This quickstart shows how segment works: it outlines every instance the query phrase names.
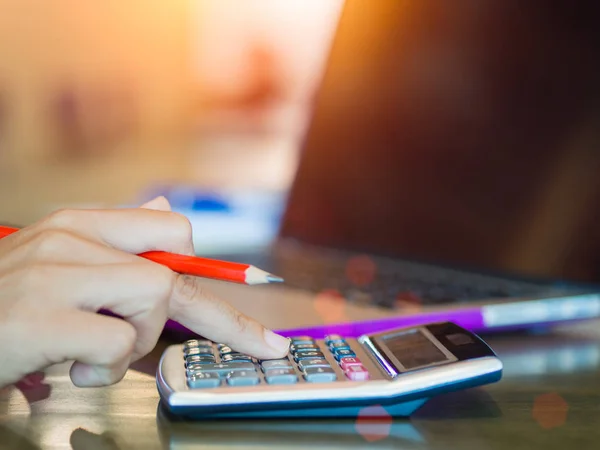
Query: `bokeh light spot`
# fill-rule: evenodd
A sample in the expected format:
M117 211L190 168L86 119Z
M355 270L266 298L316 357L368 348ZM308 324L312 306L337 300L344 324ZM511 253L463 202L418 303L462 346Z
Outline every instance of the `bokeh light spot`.
M358 415L355 426L356 431L368 442L372 442L382 440L390 436L392 423L392 417L382 406L377 405L362 408Z
M396 308L405 312L417 312L422 310L422 306L421 299L418 295L414 293L409 291L405 291L400 293L396 296L395 303Z
M345 311L346 305L346 299L336 290L324 290L317 294L314 299L313 304L315 310L318 315L326 324L330 323L343 322L348 319Z
M542 428L549 429L560 427L566 423L567 415L569 407L566 401L557 393L549 393L540 395L535 398L532 413L533 417Z
M363 287L372 283L375 278L377 268L373 259L367 256L356 256L349 259L346 264L346 277L351 283L358 287Z

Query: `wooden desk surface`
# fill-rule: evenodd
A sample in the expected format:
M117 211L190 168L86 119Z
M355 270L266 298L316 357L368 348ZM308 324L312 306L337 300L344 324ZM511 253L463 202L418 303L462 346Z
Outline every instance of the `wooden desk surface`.
M50 387L21 392L15 389L4 391L0 398L0 449L53 449L100 450L173 448L231 449L236 448L312 448L477 449L564 449L567 443L578 449L596 448L600 433L600 342L598 321L576 327L554 330L551 334L494 336L487 339L505 362L505 377L497 384L438 397L430 401L410 420L366 422L347 420L315 421L175 423L161 417L154 375L159 356L164 347L175 340L164 337L153 353L131 369L123 381L109 388L77 389L70 384L67 366L57 366L48 371L46 381Z

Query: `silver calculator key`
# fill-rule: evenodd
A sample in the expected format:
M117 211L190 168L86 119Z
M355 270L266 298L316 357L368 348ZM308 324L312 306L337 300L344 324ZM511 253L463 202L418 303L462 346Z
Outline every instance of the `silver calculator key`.
M238 371L247 371L254 372L256 371L255 367L253 363L241 362L230 362L232 363L209 364L203 365L201 369L203 373L218 373L222 377L224 377L231 372Z
M272 384L294 384L299 380L294 370L290 368L291 369L273 369L265 371L265 376L267 383Z
M207 356L194 355L187 357L185 360L185 366L188 367L189 365L196 364L213 364L216 362L214 356Z
M212 347L212 346L211 342L207 340L202 340L192 339L185 342L184 343L184 347L186 348L201 347L201 346L208 347Z
M309 367L304 370L304 377L306 381L311 382L329 382L334 381L338 378L335 372L332 368L316 367Z
M301 370L304 371L308 368L317 368L315 367L329 368L331 367L329 363L326 359L322 358L316 358L312 359L308 359L299 361L298 365Z
M294 358L298 363L302 360L311 359L315 359L324 358L324 354L322 352L318 351L309 351L305 352L301 352L294 354Z
M196 362L192 364L187 365L186 369L187 373L191 374L192 373L199 372L203 371L203 368L208 364L215 364L213 360L212 362L207 361L205 362Z
M298 336L296 337L292 337L291 340L292 344L314 344L315 340L309 336Z
M212 356L213 354L212 348L206 347L191 347L193 348L185 349L184 352L184 358L187 358L188 356L192 356L196 355L201 356Z
M223 363L238 362L252 362L252 357L245 355L227 354L223 356L222 356L221 360Z
M233 386L248 386L255 385L259 383L259 378L257 373L253 371L238 371L232 372L227 376L227 381L228 385Z
M189 376L188 377L188 386L194 389L209 388L218 387L221 383L219 375L215 373L203 373L195 373Z
M289 360L285 359L280 359L282 360L273 360L263 361L261 364L262 369L266 372L267 370L276 369L290 369L292 368L292 364Z
M307 351L320 351L319 347L315 344L292 344L290 347L290 352L295 353Z

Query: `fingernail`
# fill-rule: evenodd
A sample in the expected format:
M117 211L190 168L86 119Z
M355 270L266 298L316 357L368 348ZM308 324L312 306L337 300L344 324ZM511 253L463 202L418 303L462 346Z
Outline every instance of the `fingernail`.
M74 384L78 387L85 388L103 386L103 375L99 372L99 368L88 366L80 365L76 366L74 365L71 371L71 377Z
M171 210L169 201L163 196L159 196L149 201L140 206L140 208L155 210L162 211L169 211Z
M267 344L276 351L281 354L287 354L289 350L290 344L290 340L271 331L265 329L264 338Z

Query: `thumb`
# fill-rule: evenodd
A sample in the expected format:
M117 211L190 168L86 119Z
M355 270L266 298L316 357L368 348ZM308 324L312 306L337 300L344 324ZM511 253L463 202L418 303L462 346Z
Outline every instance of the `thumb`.
M159 196L149 201L140 206L140 208L160 211L171 212L171 207L169 201L163 196Z

